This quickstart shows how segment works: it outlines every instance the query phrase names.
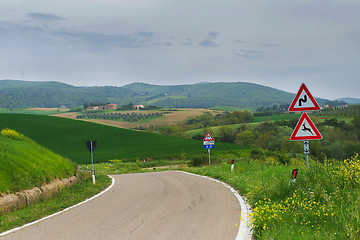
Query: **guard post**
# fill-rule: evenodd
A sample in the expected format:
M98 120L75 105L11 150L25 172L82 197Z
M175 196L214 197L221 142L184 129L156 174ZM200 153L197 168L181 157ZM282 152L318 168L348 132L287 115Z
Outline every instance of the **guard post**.
M95 141L87 141L86 143L87 147L89 150L91 154L91 158L92 170L92 176L93 184L95 184L95 173L93 165L93 153L97 145L97 142Z

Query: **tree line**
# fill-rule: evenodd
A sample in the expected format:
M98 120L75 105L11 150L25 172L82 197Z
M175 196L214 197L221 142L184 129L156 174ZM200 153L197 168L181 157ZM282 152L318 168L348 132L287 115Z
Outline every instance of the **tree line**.
M162 134L187 137L185 131L196 129L202 129L201 133L196 134L191 137L194 139L202 140L211 126L220 126L214 132L215 141L231 143L247 146L261 148L265 150L289 153L303 153L303 145L302 141L290 141L289 139L299 119L287 120L282 120L271 122L265 122L258 125L256 127L245 124L254 121L254 116L249 112L233 112L213 116L209 113L188 119L185 122L174 125L161 127L157 131ZM350 122L346 122L335 117L326 119L322 122L315 123L324 138L320 141L310 141L310 154L319 161L323 161L327 158L332 159L343 159L351 157L356 153L360 152L360 114L358 114L356 109L360 109L359 106L347 110L355 114ZM237 127L231 126L231 124L242 124Z
M77 116L77 119L98 119L126 121L127 122L135 122L147 119L149 119L162 116L164 114L162 113L157 112L145 114L141 113L133 113L135 112L129 113L113 113L93 112L89 112Z

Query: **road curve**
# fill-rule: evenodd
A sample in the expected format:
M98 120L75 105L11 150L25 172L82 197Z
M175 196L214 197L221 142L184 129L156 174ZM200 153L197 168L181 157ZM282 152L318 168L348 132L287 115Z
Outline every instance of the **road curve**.
M221 184L207 179L175 171L118 175L114 175L116 183L109 191L95 199L61 214L55 216L46 220L4 236L0 238L2 240L14 239L19 240L41 240L45 239L60 240L76 239L97 240L103 239L110 240L116 239L139 240L186 239L207 240L214 239L218 240L235 239L238 231L240 208L238 201L232 192Z

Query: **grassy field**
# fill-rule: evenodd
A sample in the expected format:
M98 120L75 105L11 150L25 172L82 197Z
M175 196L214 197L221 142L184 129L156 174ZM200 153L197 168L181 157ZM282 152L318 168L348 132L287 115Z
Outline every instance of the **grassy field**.
M124 114L138 113L147 114L157 112L161 112L165 114L163 116L146 121L136 122L130 122L110 120L100 119L89 119L85 121L92 122L118 127L130 129L149 128L154 127L152 128L157 128L161 126L174 124L179 123L190 117L198 116L207 112L209 112L214 115L223 112L221 111L205 109L159 109L157 110L144 110L138 111L140 110L124 111L105 111L105 113L110 112L114 113L118 112ZM55 116L67 118L72 119L76 119L76 117L80 113L70 112L64 113L57 113L52 115Z
M79 163L90 163L90 154L86 146L86 141L92 140L97 142L97 147L94 153L94 162L108 161L112 159L133 159L174 157L183 153L192 154L196 154L204 152L202 141L174 137L124 129L87 122L56 117L35 115L17 114L0 114L0 129L5 128L11 128L23 133L28 136L41 145L46 147L58 154ZM235 144L218 143L214 152L219 151L240 150L244 148Z
M300 114L278 114L280 115L264 116L259 116L255 117L254 122L263 122L270 121L287 120L291 120L300 118Z
M11 138L15 132L11 131L3 131L0 135L0 193L14 192L31 188L53 180L56 178L62 178L72 176L75 172L75 165L62 157L37 144L32 140L17 133L17 136L21 136L21 138L15 139Z
M17 108L13 109L5 108L0 108L0 113L10 113L27 114L31 114L44 115L48 115L57 114L66 110L63 109L55 108L42 108L24 109Z
M36 220L52 214L74 205L85 200L86 199L91 197L110 185L111 184L111 180L108 176L100 174L96 176L96 184L94 185L91 178L88 179L80 183L74 185L69 188L62 189L62 191L58 193L54 196L49 199L43 199L24 208L0 216L0 232L3 232Z
M247 217L252 218L253 230L257 239L304 239L308 240L317 239L329 240L334 239L347 239L356 240L360 239L360 160L357 154L355 157L340 162L328 161L324 164L310 161L310 168L306 169L303 160L293 160L290 165L281 165L268 158L267 162L251 161L236 161L234 171L231 173L229 164L198 168L191 168L187 171L216 178L228 183L240 191L241 195L246 196L253 210L253 214ZM290 181L291 171L296 168L300 170L295 182Z
M252 111L252 109L246 108L235 107L227 106L217 106L212 108L211 109L211 110L226 111L230 112L235 111Z

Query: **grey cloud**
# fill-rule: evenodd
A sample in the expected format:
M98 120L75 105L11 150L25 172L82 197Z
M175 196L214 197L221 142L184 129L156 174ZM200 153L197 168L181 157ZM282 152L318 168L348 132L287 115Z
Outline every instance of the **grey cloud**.
M9 22L0 21L0 35L4 37L0 38L0 42L21 42L23 47L30 44L30 43L39 45L40 48L43 43L48 43L51 45L55 45L59 47L83 49L94 51L106 50L114 48L135 48L144 47L152 45L156 45L156 41L154 39L156 33L150 32L137 32L130 34L106 34L95 32L89 32L73 31L64 29L60 30L53 29L46 27L45 28L41 27L22 24L16 24ZM165 45L169 45L168 41Z
M307 4L305 3L301 3L297 5L292 5L287 12L291 14L291 16L299 17L309 19L325 19L335 21L346 22L351 21L354 19L360 19L360 4L335 4L330 2L324 1L325 2L318 1L320 2L312 2Z
M235 40L235 42L245 44L247 42L240 40Z
M278 46L278 44L270 43L258 43L257 46L262 47L273 47Z
M57 21L68 20L65 18L61 17L54 14L48 13L28 13L27 16L35 20L50 21Z
M94 32L84 32L62 31L56 31L52 34L66 41L70 44L76 44L80 46L84 46L88 47L105 49L114 48L135 48L144 47L153 44L155 44L154 39L155 33L151 32L138 32L131 34L105 34Z
M200 46L207 47L215 47L219 46L219 45L215 43L216 42L211 39L207 39L205 40L204 40L200 42L199 43Z
M216 47L221 46L215 42L215 40L218 36L218 32L214 31L212 31L208 33L207 39L203 40L204 41L199 42L199 45L205 47Z
M185 45L192 45L192 41L193 42L191 38L187 38L185 42L180 42L180 44Z
M246 58L253 59L260 59L264 60L265 58L262 51L255 50L243 49L233 49L232 51L234 55L239 56Z
M212 32L209 32L208 36L211 38L216 38L218 36L218 32L214 31L210 31Z

